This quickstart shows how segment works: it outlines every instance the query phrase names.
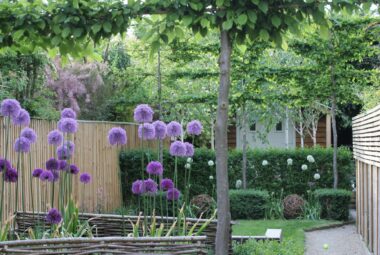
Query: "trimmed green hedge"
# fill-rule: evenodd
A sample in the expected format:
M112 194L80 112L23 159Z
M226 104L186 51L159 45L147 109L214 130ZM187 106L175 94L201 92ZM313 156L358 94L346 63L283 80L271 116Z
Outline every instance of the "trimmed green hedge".
M260 219L264 218L265 214L266 205L269 195L267 191L262 191L250 189L245 190L229 190L230 202L230 210L232 219Z
M352 192L347 190L341 189L319 189L314 191L316 197L321 205L321 219L343 220L347 220L349 215L349 208Z
M333 181L332 164L333 150L330 148L306 148L304 149L270 149L252 150L248 151L247 187L270 192L279 192L282 188L284 196L294 193L301 195L305 195L307 190L310 190L310 184L314 189L321 188L328 188L332 187ZM215 170L215 166L209 167L208 160L215 160L215 152L211 150L202 148L197 148L192 162L191 196L205 193L211 195L215 195ZM141 178L141 151L137 150L130 150L120 152L120 168L122 172L123 195L127 205L131 197L131 185L134 180ZM347 189L351 189L351 179L353 181L354 167L351 150L344 148L340 148L338 154L339 188ZM236 181L241 178L242 152L238 150L231 150L229 153L228 166L230 187L235 188ZM170 156L168 152L164 150L164 177L172 178L174 170L174 157ZM184 180L184 167L186 163L186 158L179 158L178 163L179 183L179 187L182 191ZM157 159L157 153L155 149L144 153L145 163L149 160L153 160ZM321 178L317 181L313 180L313 176L318 168ZM306 158L309 154L315 158L315 163L309 163ZM293 159L293 165L287 166L287 158ZM306 164L309 168L305 171L301 170L301 164ZM269 164L266 166L261 165L263 160L267 160ZM213 180L208 179L211 174L214 178Z

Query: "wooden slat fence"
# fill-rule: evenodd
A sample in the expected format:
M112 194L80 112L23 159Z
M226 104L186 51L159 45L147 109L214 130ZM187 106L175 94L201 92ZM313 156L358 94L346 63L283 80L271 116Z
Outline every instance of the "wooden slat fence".
M73 135L72 140L75 144L75 151L73 159L70 161L78 166L81 172L89 172L92 176L92 182L85 186L79 182L79 174L73 184L73 193L75 198L82 210L89 212L110 212L121 206L121 195L119 175L118 154L121 148L111 147L108 143L108 132L112 127L119 126L125 129L128 137L127 145L122 148L129 149L140 148L140 141L137 134L138 127L133 123L120 123L88 121L79 121L79 128L77 133ZM29 154L21 161L23 166L22 175L26 178L24 190L26 201L26 211L32 210L31 205L29 179L31 175L31 171L36 168L44 168L46 160L55 156L55 147L48 144L47 135L50 131L57 128L57 122L37 119L32 119L30 127L34 129L38 136L37 142L31 146L31 156L32 168L29 170ZM50 184L44 184L40 184L38 179L34 178L32 185L34 193L34 198L33 202L37 211L45 211L50 206ZM11 184L5 183L5 207L6 217L9 217L15 210L13 201L15 192L15 184ZM13 150L13 143L19 135L21 128L11 125L10 136L10 144L8 148L10 153L8 157L16 167L17 155ZM5 156L5 143L6 139L5 128L5 119L0 116L0 157ZM147 146L156 148L155 142L146 142ZM21 194L18 200L19 204L18 209L21 209ZM21 189L21 181L18 188ZM2 180L0 176L0 187ZM57 186L54 189L59 190Z
M356 222L358 231L372 253L376 255L380 255L380 237L379 232L380 202L379 197L380 191L380 187L379 183L380 179L380 105L368 111L353 118L353 146L354 156L356 163L356 202L357 218Z

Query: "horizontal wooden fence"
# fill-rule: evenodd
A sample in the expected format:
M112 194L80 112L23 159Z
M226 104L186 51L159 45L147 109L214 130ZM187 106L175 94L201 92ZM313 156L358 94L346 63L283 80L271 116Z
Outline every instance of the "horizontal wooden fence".
M73 194L75 199L82 210L89 212L109 212L116 209L122 205L121 191L119 174L118 155L122 147L111 147L108 142L108 131L113 127L118 126L125 129L128 137L127 144L123 149L131 149L140 147L140 141L137 134L138 125L131 123L122 123L87 121L78 121L79 125L78 132L72 136L72 140L75 144L75 152L73 157L70 161L78 166L81 172L89 172L92 176L92 182L86 185L79 182L79 175L74 179L73 186ZM45 168L45 162L50 158L55 156L56 147L48 144L47 135L50 131L57 128L57 122L37 119L32 119L30 125L36 132L38 137L37 142L31 146L30 160L27 153L21 162L19 170L25 178L25 185L19 184L19 190L25 189L21 192L18 200L18 209L21 210L21 193L23 193L25 197L27 211L32 210L31 192L29 179L31 175L31 171L36 168ZM34 208L38 211L44 211L53 205L50 204L50 194L51 184L41 184L38 179L33 178L32 184ZM6 217L8 217L15 211L14 204L15 184L5 183L5 207ZM17 155L13 149L13 143L19 136L21 128L11 125L10 134L10 140L8 157L11 161L13 166L16 167ZM6 136L5 131L5 119L0 116L0 157L4 157L5 151ZM147 146L156 148L156 142L147 142ZM31 170L29 167L29 162L31 162ZM2 180L0 176L0 187ZM58 204L57 196L55 200Z
M376 255L380 255L379 217L380 219L380 203L379 196L380 192L379 188L380 174L380 106L376 107L353 118L353 144L354 156L356 163L356 189L357 229L371 252Z

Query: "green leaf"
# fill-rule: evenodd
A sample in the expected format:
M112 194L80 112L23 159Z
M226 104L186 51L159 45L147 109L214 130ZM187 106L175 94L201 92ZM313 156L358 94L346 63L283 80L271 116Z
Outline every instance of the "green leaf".
M184 16L182 20L182 22L184 26L188 26L192 23L193 19L192 16Z
M223 30L229 30L231 29L233 25L233 21L230 19L231 20L227 20L222 23L222 26Z
M83 29L84 28L77 28L75 29L74 29L73 33L74 37L78 38L79 37L82 35Z
M266 14L268 11L268 3L266 2L260 2L258 6L260 10Z
M60 34L61 30L59 25L57 25L59 24L55 25L51 28L53 28L53 32L56 34Z
M270 36L267 30L265 29L261 29L259 35L262 40L266 41L268 40Z
M18 40L22 37L25 31L24 29L20 29L22 30L18 30L12 34L13 39Z
M100 31L102 26L100 24L96 24L92 26L91 25L91 30L92 30L94 34L96 34Z
M51 42L53 46L57 46L61 41L61 37L57 35L53 37Z
M222 7L224 3L224 0L216 0L216 3L217 7Z
M209 20L205 18L202 18L200 22L201 26L204 28L208 27L209 25Z
M105 21L107 22L103 23L103 28L105 32L110 33L112 29L112 26L110 22L109 21Z
M322 38L327 39L329 38L329 27L327 26L320 26L320 34Z
M75 9L79 9L79 5L78 0L73 0L73 6Z
M257 15L255 11L249 10L247 11L249 20L253 23L256 23L257 19Z
M65 27L62 32L61 34L62 38L65 38L70 34L71 30L69 27Z
M276 15L271 17L271 21L274 27L275 25L276 29L277 27L278 29L281 24L281 18Z
M250 1L256 5L258 5L260 1L258 0L252 0Z
M246 14L242 14L238 16L237 20L236 20L239 25L245 25L247 23L248 17Z

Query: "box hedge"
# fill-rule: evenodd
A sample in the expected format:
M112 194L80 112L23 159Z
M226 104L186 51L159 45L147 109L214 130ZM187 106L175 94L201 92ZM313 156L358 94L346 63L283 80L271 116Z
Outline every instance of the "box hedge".
M279 192L282 188L284 195L295 193L301 195L305 195L307 190L332 187L333 181L332 164L333 150L330 148L306 148L304 149L273 149L249 150L247 154L247 160L248 164L247 173L247 187L270 192ZM207 164L209 160L215 160L215 152L209 149L202 148L198 148L195 152L192 165L191 192L191 196L203 194L215 195L215 165L211 167ZM140 150L129 150L120 152L120 165L123 189L123 196L125 200L136 199L131 196L131 185L134 180L141 178L141 156L142 154ZM338 154L339 188L350 189L353 178L354 168L351 150L344 148L340 148ZM228 161L229 183L231 188L234 188L237 180L241 179L242 152L238 150L230 150ZM163 157L164 163L164 177L173 177L175 159L165 149ZM184 180L184 167L186 163L186 158L179 158L178 162L179 184L180 190L183 190ZM152 150L143 152L145 162L158 159L156 150ZM321 177L317 182L312 178L318 169ZM315 163L310 163L306 160L308 155L312 155L315 159ZM303 164L307 165L308 169L304 171L300 169ZM290 157L293 161L292 166L286 163ZM268 165L264 166L262 164L263 160L268 161ZM210 179L211 174L214 178Z
M349 207L351 199L352 192L347 190L341 189L318 189L313 192L321 205L321 219L342 220L348 220L349 212Z
M232 219L260 219L264 218L265 214L266 204L269 196L268 192L250 189L245 190L229 190L230 202L230 210Z

